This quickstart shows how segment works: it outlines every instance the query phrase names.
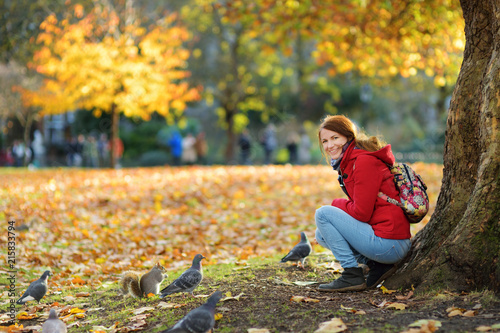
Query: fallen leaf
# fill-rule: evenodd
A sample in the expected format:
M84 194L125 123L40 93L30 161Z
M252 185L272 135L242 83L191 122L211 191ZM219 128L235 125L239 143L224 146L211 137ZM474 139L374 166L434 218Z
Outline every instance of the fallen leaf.
M309 303L316 303L320 302L320 300L307 297L302 301Z
M452 317L460 315L461 317L462 313L462 310L458 309L454 310L453 310L448 313L448 317Z
M306 298L303 296L292 296L290 300L291 301L299 303L300 302L304 300Z
M270 333L270 331L268 329L264 328L261 329L257 328L249 328L251 329L247 329L247 333Z
M464 310L466 309L456 307L454 306L447 308L446 311L447 312L449 313L453 311L458 310L462 312L466 311Z
M146 312L153 311L154 309L154 307L143 307L132 311L135 315L140 314Z
M469 311L465 311L462 315L462 316L467 317L472 317L476 316L477 312L473 310L467 310Z
M476 331L483 332L487 332L492 330L493 328L490 326L481 325L481 326L476 327Z
M23 311L24 312L20 312L17 316L17 319L20 320L27 320L31 319L36 318L39 316L35 314L28 314L27 312Z
M420 327L424 325L427 325L432 322L435 327L441 327L442 325L443 324L439 321L430 319L420 319L422 320L418 320L410 324L409 327Z
M397 294L396 299L401 300L407 300L413 296L413 291L409 291L407 295L405 296L398 295Z
M280 280L276 278L272 280L275 284L282 285L286 285L290 286L294 284L293 283L286 281Z
M240 267L236 267L232 269L235 271L237 271L249 269L252 267L249 266L244 266Z
M162 308L170 309L171 308L178 308L188 305L186 304L180 304L174 303L160 302L157 306L157 307Z
M85 313L86 310L77 308L77 307L73 308L68 312L71 314Z
M292 283L299 286L306 286L316 284L320 282L314 281L295 281L293 282Z
M77 284L81 285L86 284L86 280L85 282L81 277L77 276L75 276L71 281L72 284Z
M331 320L326 322L320 323L319 327L314 333L320 332L331 333L342 332L348 329L348 328L340 318L334 318Z
M141 314L128 318L130 322L131 321L143 320L150 316L152 315L150 314Z
M345 310L349 312L352 312L353 313L357 311L353 308L351 307L346 307L341 304L341 309Z
M90 292L79 292L74 296L79 297L88 297L90 296Z
M383 286L381 286L380 289L381 290L383 294L391 294L397 291L395 290L390 290Z
M222 302L229 300L234 300L239 301L240 298L244 295L245 295L244 293L240 293L239 295L233 297L229 291L227 294L226 292L226 297L220 300Z
M214 319L217 321L221 319L222 319L223 315L222 313L217 313L214 315Z
M73 327L80 327L80 322L76 321L66 326L68 330Z
M394 302L395 303L391 303L386 306L388 308L394 308L398 310L402 310L406 309L407 305L402 303Z

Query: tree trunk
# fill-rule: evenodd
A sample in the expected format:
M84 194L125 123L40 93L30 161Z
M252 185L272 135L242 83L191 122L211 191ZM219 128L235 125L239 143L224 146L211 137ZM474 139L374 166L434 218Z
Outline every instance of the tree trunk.
M225 119L227 126L226 135L227 133L227 141L225 153L225 158L226 164L231 165L237 164L237 163L234 157L235 155L235 144L236 138L235 140L234 119L235 111L230 109L229 107L225 106L224 109L226 114Z
M500 293L500 202L499 197L500 163L500 79L500 36L499 32L500 3L496 0L461 0L465 23L466 43L463 62L453 95L448 116L445 145L443 182L434 214L428 224L414 237L412 249L402 266L395 275L386 282L388 288L417 286L419 290L446 288L457 290L473 290L487 288Z
M30 139L31 129L33 122L33 118L34 118L32 113L29 109L27 112L26 119L24 126L24 133L23 138L25 145L26 151L30 149ZM28 166L29 162L28 156L29 157L33 160L34 156L26 154L23 160L23 166Z
M116 152L116 146L115 142L118 138L119 134L119 114L117 110L116 111L116 107L113 103L111 111L111 128L110 149L109 151L110 155L110 167L115 169L117 164L115 150Z

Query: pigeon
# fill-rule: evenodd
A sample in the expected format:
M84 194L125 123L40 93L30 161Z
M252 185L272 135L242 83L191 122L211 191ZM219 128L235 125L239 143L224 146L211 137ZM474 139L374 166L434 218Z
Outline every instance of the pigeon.
M42 333L66 333L67 331L66 324L65 326L64 322L59 319L56 313L55 309L51 309L49 315L48 319L45 322L42 327Z
M39 302L45 295L48 289L47 285L47 281L48 277L52 275L50 271L46 270L39 279L31 283L21 298L17 302L17 304L24 304L29 301L36 300Z
M215 317L214 319L216 305L222 296L222 291L216 291L208 298L207 302L199 307L192 310L171 328L160 332L161 333L203 333L208 332L212 330L215 324Z
M312 251L312 247L305 233L301 231L301 240L298 244L294 246L286 256L281 259L280 263L284 263L290 261L300 262L303 269L305 260L309 255ZM299 262L297 265L300 267Z
M175 280L169 285L161 290L160 295L160 299L168 295L176 293L189 293L194 297L193 291L201 282L203 277L202 270L201 260L205 258L202 254L197 254L194 258L191 267L184 272Z

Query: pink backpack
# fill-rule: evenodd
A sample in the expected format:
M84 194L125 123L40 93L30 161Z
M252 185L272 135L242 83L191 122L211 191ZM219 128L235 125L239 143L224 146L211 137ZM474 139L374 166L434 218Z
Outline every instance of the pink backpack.
M407 218L410 223L419 223L425 216L429 209L429 200L426 191L427 187L419 175L408 165L404 163L395 163L393 166L387 165L394 176L395 185L399 192L400 202L387 196L383 193L379 191L378 196L383 199L402 208Z

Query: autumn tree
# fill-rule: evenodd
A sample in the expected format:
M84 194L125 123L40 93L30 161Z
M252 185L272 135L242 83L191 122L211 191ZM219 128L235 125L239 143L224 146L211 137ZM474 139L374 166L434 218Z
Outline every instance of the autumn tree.
M488 288L500 293L500 198L499 194L500 168L500 95L500 58L498 53L500 49L499 21L500 9L498 1L462 0L461 4L465 21L465 31L466 41L463 61L449 111L445 147L443 183L433 216L424 229L416 235L411 252L405 264L389 282L393 286L409 286L413 283L424 288L446 287L465 290Z
M499 82L500 63L498 53L500 40L498 35L500 10L497 1L462 0L461 5L456 1L393 2L379 1L277 1L262 0L258 3L265 9L255 13L261 27L280 37L285 44L292 40L295 34L316 30L317 50L313 53L319 64L326 66L331 75L353 71L382 84L390 77L397 75L408 77L423 72L434 79L436 86L453 85L461 62L465 28L466 42L462 65L449 110L446 135L443 183L435 212L427 226L415 238L411 253L397 275L389 281L390 285L409 287L413 284L422 288L445 287L464 290L490 288L498 292L500 288L500 246L498 240L500 236L499 179Z
M234 159L236 136L249 122L248 116L249 112L258 112L263 122L267 122L270 116L279 114L279 100L286 92L293 89L293 76L295 72L291 67L290 62L277 51L276 42L272 35L260 35L253 27L255 23L254 12L260 10L259 3L240 1L194 0L180 8L180 15L194 33L194 38L190 46L193 51L189 64L193 75L192 80L205 86L204 98L208 105L217 105L217 111L220 126L226 130L226 139L225 160L231 164Z
M29 145L30 136L32 125L39 117L37 109L23 105L20 91L25 87L35 88L40 85L36 77L30 77L26 72L26 68L14 61L10 61L8 64L0 65L0 124L6 123L8 119L15 118L24 129L22 136L25 145Z
M132 5L126 8L128 14L123 18L109 6L102 6L96 3L95 7L86 15L83 6L77 5L62 18L58 19L55 14L48 16L41 26L41 32L37 40L41 47L33 59L33 67L45 77L44 85L37 91L24 91L28 105L41 107L43 114L54 114L67 112L80 108L92 110L97 117L103 112L111 112L112 122L111 140L117 139L119 115L121 113L128 117L138 117L147 120L154 111L166 117L181 113L187 107L186 103L199 99L199 89L190 87L185 80L190 73L184 69L189 53L182 45L189 37L188 31L176 23L176 15L169 15L154 25L146 28L142 27L138 19L131 15ZM114 155L111 151L111 161L114 166Z

